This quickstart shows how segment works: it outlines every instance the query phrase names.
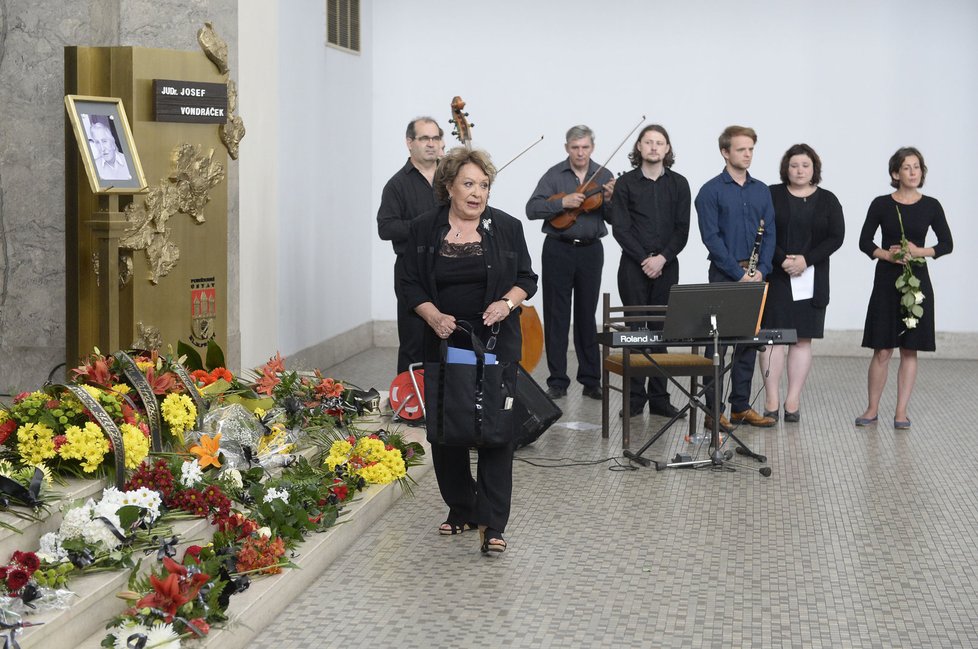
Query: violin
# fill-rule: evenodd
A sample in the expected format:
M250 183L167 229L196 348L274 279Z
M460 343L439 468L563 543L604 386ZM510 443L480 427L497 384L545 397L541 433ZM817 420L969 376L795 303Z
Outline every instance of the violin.
M646 118L644 114L639 122L623 139L604 163L582 184L576 188L574 193L584 194L585 198L580 206L566 209L548 222L558 230L565 230L575 223L580 214L593 211L603 206L603 186L597 184L594 179L607 165L628 139L644 122ZM552 196L547 200L555 200L563 198L568 193L559 193Z
M588 213L598 209L603 205L603 196L604 188L592 179L577 187L573 193L585 194L584 200L579 207L566 209L557 216L550 220L550 224L559 230L565 230L575 223L577 218L583 213ZM569 194L562 192L552 196L547 200L558 200Z

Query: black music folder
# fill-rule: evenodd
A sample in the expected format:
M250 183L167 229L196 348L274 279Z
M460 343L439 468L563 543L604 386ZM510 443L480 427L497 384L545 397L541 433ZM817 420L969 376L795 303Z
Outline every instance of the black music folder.
M668 341L682 341L705 340L712 338L711 316L716 316L718 333L721 338L748 338L756 336L760 328L768 286L766 282L730 282L722 283L675 285L671 287L662 338Z

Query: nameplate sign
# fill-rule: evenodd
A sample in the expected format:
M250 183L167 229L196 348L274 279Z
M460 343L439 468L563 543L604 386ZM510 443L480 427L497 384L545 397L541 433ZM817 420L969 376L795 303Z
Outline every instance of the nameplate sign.
M617 332L613 333L611 346L615 347L634 346L645 346L654 344L662 341L661 333L655 333L648 331L636 331L632 332Z
M160 79L153 79L154 93L155 120L162 122L221 123L227 122L228 96L226 84Z

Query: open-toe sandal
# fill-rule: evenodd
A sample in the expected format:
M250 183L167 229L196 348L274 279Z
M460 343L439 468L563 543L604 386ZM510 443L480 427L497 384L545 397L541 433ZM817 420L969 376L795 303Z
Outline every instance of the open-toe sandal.
M480 529L481 547L481 552L485 554L492 552L497 553L501 553L505 551L507 547L507 543L502 537L501 533L491 528Z
M446 521L440 525L438 530L440 535L456 535L461 534L467 530L472 530L477 529L477 525L470 523L455 523L450 521Z

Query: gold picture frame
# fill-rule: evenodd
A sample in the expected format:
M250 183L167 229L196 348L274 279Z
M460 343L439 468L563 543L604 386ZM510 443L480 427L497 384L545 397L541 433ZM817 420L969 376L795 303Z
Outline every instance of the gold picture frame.
M122 100L118 98L77 95L65 95L65 105L93 194L132 194L145 192L148 188Z

